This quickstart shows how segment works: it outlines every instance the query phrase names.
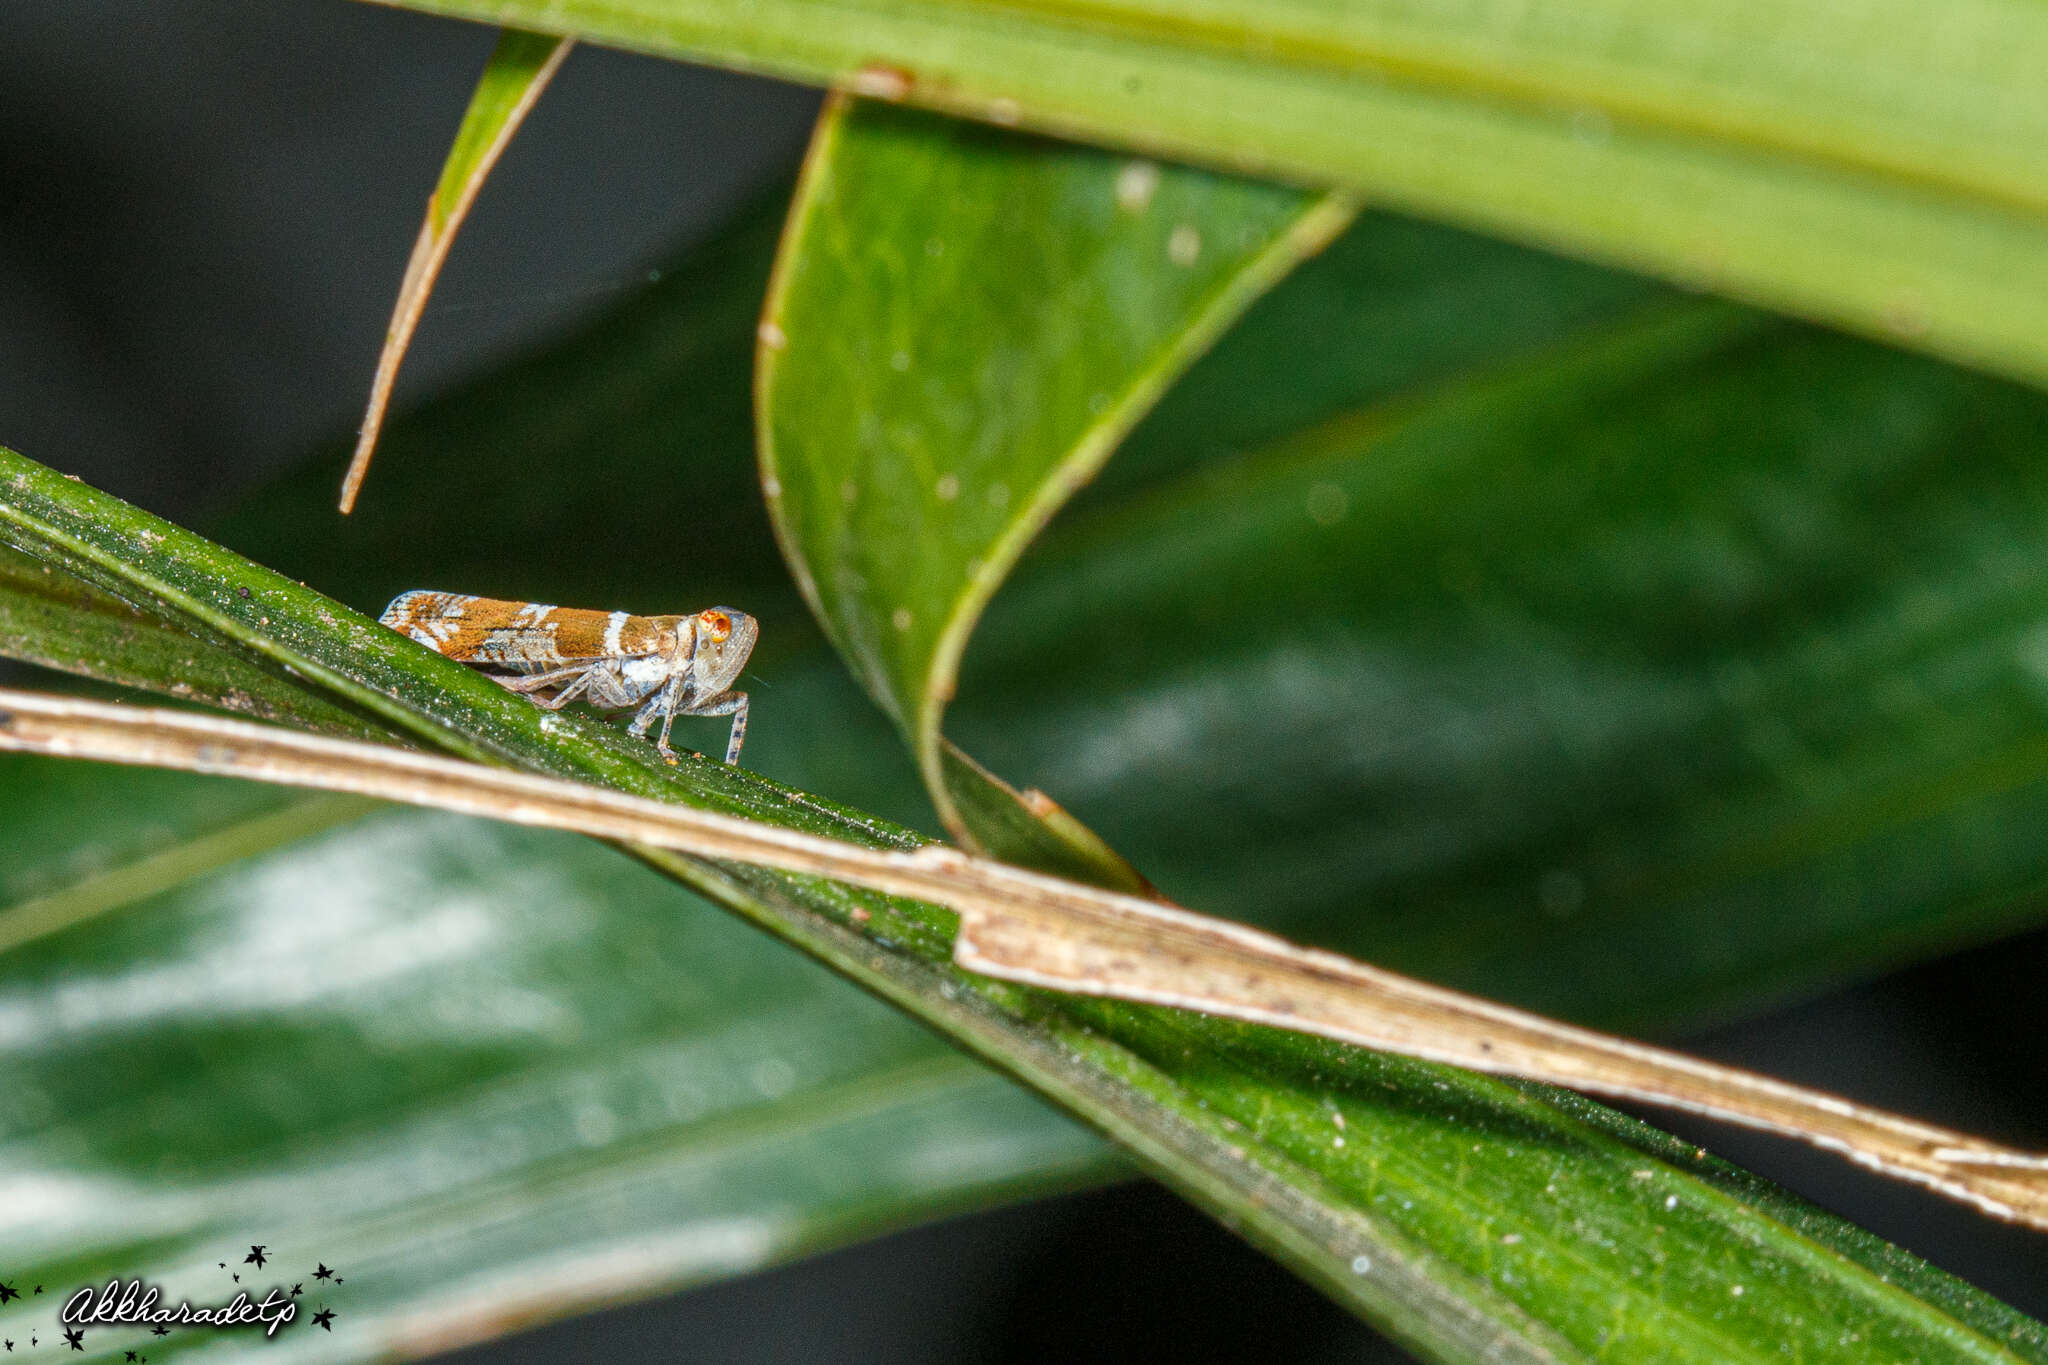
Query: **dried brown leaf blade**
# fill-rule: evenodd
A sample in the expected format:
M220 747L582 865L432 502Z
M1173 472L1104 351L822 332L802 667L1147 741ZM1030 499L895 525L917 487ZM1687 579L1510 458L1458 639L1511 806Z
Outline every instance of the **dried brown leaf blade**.
M954 960L971 971L1056 990L1182 1008L1608 1096L1670 1106L1808 1141L1886 1174L1921 1184L1997 1216L2048 1231L2048 1156L2025 1153L1783 1082L1560 1024L1173 907L1019 869L938 844L905 851L876 849L578 784L400 750L304 735L231 720L0 689L0 749L187 770L380 798L822 877L947 906L962 917Z

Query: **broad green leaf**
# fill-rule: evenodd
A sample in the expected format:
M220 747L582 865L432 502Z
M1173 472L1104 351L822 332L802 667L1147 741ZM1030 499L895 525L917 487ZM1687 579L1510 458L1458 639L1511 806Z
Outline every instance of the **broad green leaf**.
M856 90L972 117L1312 184L1345 185L1386 203L1719 291L2038 381L2048 377L2048 347L2036 322L2048 304L2048 98L2036 76L2048 61L2048 15L2022 0L1961 0L1934 8L1907 0L1868 0L1851 11L1819 1L1708 0L1676 8L1628 1L1454 4L1444 0L1291 0L1287 3L1032 0L1000 6L962 0L527 0L397 0L410 7Z
M992 986L939 966L950 925L927 908L770 875L686 866L669 869L802 946L1110 1132L1146 1164L1418 1349L1438 1357L1727 1359L1731 1342L1785 1342L1813 1356L1839 1348L1843 1322L1853 1322L1867 1358L2027 1359L2048 1353L2039 1330L1988 1299L1647 1129L1569 1096L1166 1011L1075 1001ZM394 651L339 605L129 508L10 456L0 468L7 535L182 611L432 742L460 744L539 766L871 840L905 837L887 826L716 765L691 763L672 775L593 722L550 725L519 702L424 650Z
M2033 391L1700 300L1651 301L1462 378L1432 377L1309 413L1294 433L1226 428L1211 396L1332 347L1330 331L1299 332L1289 313L1314 315L1290 283L1138 433L1127 485L1094 498L1026 560L970 652L956 719L961 741L1002 773L1052 790L1181 900L1257 913L1268 923L1428 977L1630 1030L1723 1016L1733 1001L1781 998L2041 921L2041 821L2048 814L2039 636L2048 584L2033 568L2048 549L2031 510L2048 497L2048 405ZM1370 223L1305 272L1300 294L1335 288L1413 238L1403 225ZM1057 648L1077 614L1097 623L1096 646L1082 655ZM1279 886L1253 853L1318 870ZM1213 440L1220 449L1200 464L1176 456ZM1388 338L1372 327L1354 355Z
M464 218L498 159L566 57L572 41L514 30L502 33L481 77L446 159L440 180L428 201L425 221L404 273L349 472L345 477L339 510L351 511L376 444L399 368Z
M948 829L1040 866L1060 857L1038 847L1042 826L1011 814L1017 803L971 764L943 753L939 719L972 625L1021 550L1173 379L1256 296L1345 225L1353 210L1343 201L1045 142L1035 142L869 104L840 102L827 114L814 143L763 322L758 374L762 476L778 531L813 611L867 689L903 730ZM1132 881L1122 869L1078 850L1062 861L1111 883ZM887 318L883 328L846 330L849 300L856 316ZM962 820L961 803L982 814L979 824ZM1085 849L1085 830L1061 842Z
M564 836L304 796L227 781L0 757L0 822L42 866L31 880L10 864L3 890L51 883L81 852L151 847L168 828L235 845L244 861L197 871L150 859L93 870L72 890L100 893L102 919L0 956L0 1164L9 1194L0 1204L7 1278L65 1286L138 1272L197 1303L226 1298L250 1241L268 1245L274 1277L338 1313L332 1336L300 1326L252 1351L331 1360L419 1354L581 1308L743 1271L948 1208L1098 1177L1106 1156L1100 1143L915 1025L606 848ZM164 1359L220 1345L214 1333L92 1329L89 1349L135 1348ZM0 1308L0 1329L26 1349L29 1328L51 1331L47 1299ZM341 1270L345 1284L315 1282L319 1262ZM0 908L0 935L24 906Z

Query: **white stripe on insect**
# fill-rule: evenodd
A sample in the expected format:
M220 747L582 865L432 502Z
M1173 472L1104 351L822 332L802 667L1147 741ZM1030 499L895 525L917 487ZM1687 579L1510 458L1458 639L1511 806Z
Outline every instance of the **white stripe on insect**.
M621 611L613 611L609 616L603 642L603 647L606 655L615 657L622 654L622 630L630 618L628 613Z

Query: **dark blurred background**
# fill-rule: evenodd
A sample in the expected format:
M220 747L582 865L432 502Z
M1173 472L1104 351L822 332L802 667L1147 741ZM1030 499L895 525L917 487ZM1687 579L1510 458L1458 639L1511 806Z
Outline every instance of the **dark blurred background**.
M492 37L481 28L338 0L159 0L137 7L19 0L0 7L0 442L178 521L201 519L241 489L353 431L426 196ZM1316 1362L1402 1359L1401 1354L1160 1189L1134 1184L937 1224L745 1279L537 1330L454 1358L528 1361L666 1356L725 1361L1250 1359ZM651 264L792 175L818 102L813 91L587 48L576 53L482 195L429 311L398 391L396 407L564 328L644 277ZM2039 1043L2048 935L2032 935L1682 1043L1707 1054L2018 1143L2048 1148L2048 1072ZM2048 1241L1783 1143L1653 1115L2037 1315L2048 1314Z

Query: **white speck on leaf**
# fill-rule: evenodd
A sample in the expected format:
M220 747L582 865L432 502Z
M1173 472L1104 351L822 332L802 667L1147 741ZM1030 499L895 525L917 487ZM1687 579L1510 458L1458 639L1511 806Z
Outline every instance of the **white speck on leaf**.
M1144 212L1152 201L1161 180L1161 170L1157 163L1147 160L1135 160L1128 163L1120 170L1115 183L1115 197L1119 208L1128 213L1136 214Z
M1168 257L1175 265L1191 268L1198 260L1202 249L1201 233L1191 224L1180 224L1173 229L1168 242Z

